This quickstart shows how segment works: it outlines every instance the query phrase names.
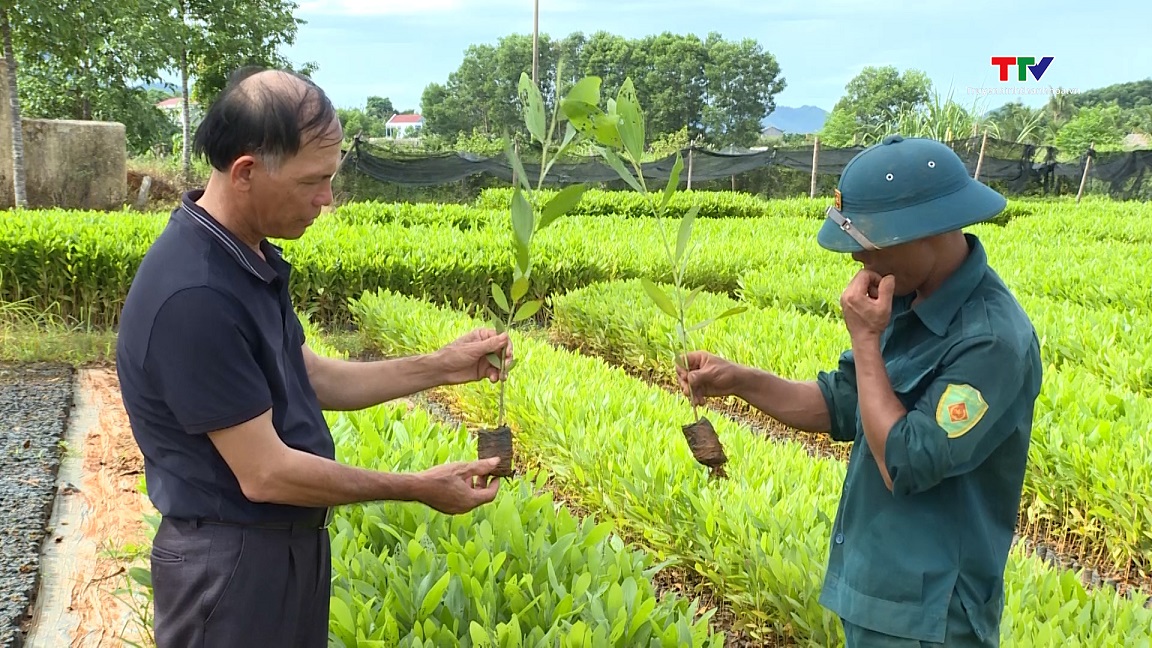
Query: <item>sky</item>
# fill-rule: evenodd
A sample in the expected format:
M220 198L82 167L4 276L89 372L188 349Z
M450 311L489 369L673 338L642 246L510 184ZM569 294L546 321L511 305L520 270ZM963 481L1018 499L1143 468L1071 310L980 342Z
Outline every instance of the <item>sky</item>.
M961 105L988 110L1017 99L1030 106L1044 105L1050 94L988 94L1057 87L1083 90L1152 77L1152 39L1146 36L1152 13L1149 0L1106 0L1102 2L1059 0L1015 5L1003 0L890 0L879 2L849 0L539 0L539 31L557 39L579 30L587 36L601 29L630 39L666 32L701 36L716 31L731 42L751 37L776 58L787 87L775 97L778 106L814 105L830 111L849 81L866 66L894 65L901 70L913 68L926 72L942 96L950 92ZM313 76L340 108L364 107L368 95L388 96L398 110L419 109L420 96L429 82L445 83L471 44L491 43L510 33L532 34L534 0L298 0L297 16L308 23L300 27L295 44L282 50L292 63L315 62L319 68ZM1053 57L1040 80L1018 81L1016 67L1009 68L1009 81L1001 82L991 56Z

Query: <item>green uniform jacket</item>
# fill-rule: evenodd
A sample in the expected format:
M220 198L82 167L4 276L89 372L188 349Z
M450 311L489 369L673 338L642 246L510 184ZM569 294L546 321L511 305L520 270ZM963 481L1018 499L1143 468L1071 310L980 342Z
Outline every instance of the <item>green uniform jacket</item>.
M911 308L912 295L894 298L892 318L882 338L881 349L893 390L909 412L891 428L884 454L894 490L888 491L866 441L859 412L854 361L851 351L842 354L837 371L820 373L817 381L830 411L832 438L854 443L831 540L829 566L819 602L846 621L878 632L922 641L943 642L950 598L957 593L979 638L996 643L1003 604L1003 573L1015 529L1036 399L1040 390L1042 369L1038 340L1030 320L998 275L989 267L983 246L975 236L966 234L971 253L961 267L929 298Z

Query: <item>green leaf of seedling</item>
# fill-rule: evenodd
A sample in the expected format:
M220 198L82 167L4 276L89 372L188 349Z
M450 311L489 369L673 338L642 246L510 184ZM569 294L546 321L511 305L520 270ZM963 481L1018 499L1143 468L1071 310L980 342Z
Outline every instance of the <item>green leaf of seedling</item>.
M688 329L689 332L701 329L717 321L743 312L747 310L746 306L742 306L729 309L717 316L696 324Z
M442 576L427 592L419 608L419 618L425 618L441 603L444 593L449 585L451 576L450 572L445 572Z
M632 80L628 77L619 90L616 105L620 119L618 126L618 132L623 145L633 160L640 161L644 152L645 134L643 117Z
M546 136L545 131L545 116L543 99L539 89L533 82L527 73L522 72L518 86L518 93L521 103L526 127L533 137L539 142L543 142Z
M678 186L680 175L683 169L683 160L680 152L677 152L675 161L667 184L665 188L661 203L661 208L666 208Z
M512 145L512 138L506 131L504 134L505 148L505 152L513 171L515 178L514 186L518 186L526 190L530 189L530 181L525 172L522 164Z
M678 314L670 298L657 286L649 279L642 277L640 280L645 291L653 301L660 309L673 318L677 318Z
M529 281L527 277L520 275L514 281L511 290L511 298L513 302L517 302L526 295L529 285Z
M543 302L539 300L532 300L534 301L529 301L520 306L513 319L514 322L522 321L531 317L539 310Z
M501 368L501 360L499 355L495 353L489 353L485 356L489 362L494 368L499 369Z
M577 131L570 121L566 125L565 134L560 148L557 154L564 152L572 142L577 134Z
M475 621L471 621L469 628L469 634L475 648L487 648L492 645L492 641L488 631Z
M577 100L565 100L562 105L562 109L569 121L569 124L578 132L591 137L594 133L594 128L595 124L594 117L604 113L597 105Z
M510 312L508 301L502 289L497 283L493 282L491 285L491 294L498 307L506 314Z
M516 246L517 265L521 273L527 275L529 268L529 247L533 233L534 221L533 209L517 186L514 190L511 210L514 235Z
M623 143L620 132L621 117L617 114L612 113L602 114L592 116L593 126L593 132L597 141L603 145L618 149L622 147Z
M489 307L485 306L484 309L488 314L490 318L490 325L499 333L503 333L506 327L503 320L494 313Z
M511 205L511 210L513 229L517 240L526 246L530 244L533 232L534 218L533 208L524 196L523 192L515 187Z
M346 602L341 598L333 596L330 601L331 614L339 628L346 631L350 635L354 635L356 628L352 613Z
M602 80L599 76L586 76L573 85L565 97L563 103L582 103L594 106L599 105L600 99L600 91Z
M566 187L549 200L542 209L538 229L542 230L552 223L561 216L566 214L578 204L588 186L581 184Z
M727 310L722 313L714 318L716 322L717 321L732 316L742 313L748 310L748 306L739 306Z
M642 194L646 193L644 189L632 174L625 166L623 162L615 152L610 149L601 148L600 152L607 162L618 174L627 183L634 189Z
M152 588L151 572L149 570L139 567L133 567L129 569L129 577L135 582L147 588Z
M530 259L529 248L518 240L515 241L516 269L524 274L529 273L531 260Z
M685 300L684 307L686 311L692 304L696 298L702 291L704 287L700 286L692 290Z
M678 265L683 256L690 238L692 226L695 218L699 210L699 205L693 205L685 214L682 218L680 225L675 256L675 260Z

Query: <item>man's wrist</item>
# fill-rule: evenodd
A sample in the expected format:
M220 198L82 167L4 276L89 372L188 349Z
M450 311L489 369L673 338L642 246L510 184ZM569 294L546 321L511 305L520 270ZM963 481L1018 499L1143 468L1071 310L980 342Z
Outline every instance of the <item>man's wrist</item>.
M424 496L423 489L426 481L417 473L380 473L383 483L382 493L378 499L409 502L420 502Z
M880 349L880 342L881 334L869 333L862 333L851 335L851 342L855 356L864 353L874 352L878 353Z
M769 372L750 366L734 363L732 367L732 380L729 391L731 395L746 401L753 397L756 392L760 391L758 385L762 384L765 379L770 380L773 375Z
M450 383L443 350L439 350L430 353L414 355L404 359L407 365L404 369L414 380L419 387L418 391Z

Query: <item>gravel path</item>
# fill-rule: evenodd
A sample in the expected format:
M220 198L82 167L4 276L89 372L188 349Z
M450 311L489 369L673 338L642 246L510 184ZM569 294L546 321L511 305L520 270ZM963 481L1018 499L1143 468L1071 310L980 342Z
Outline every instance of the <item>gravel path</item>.
M61 458L61 444L72 400L72 370L69 366L44 364L0 365L0 648L14 648L22 645L24 637L20 627L30 609L39 581L39 555L56 489L56 476Z

